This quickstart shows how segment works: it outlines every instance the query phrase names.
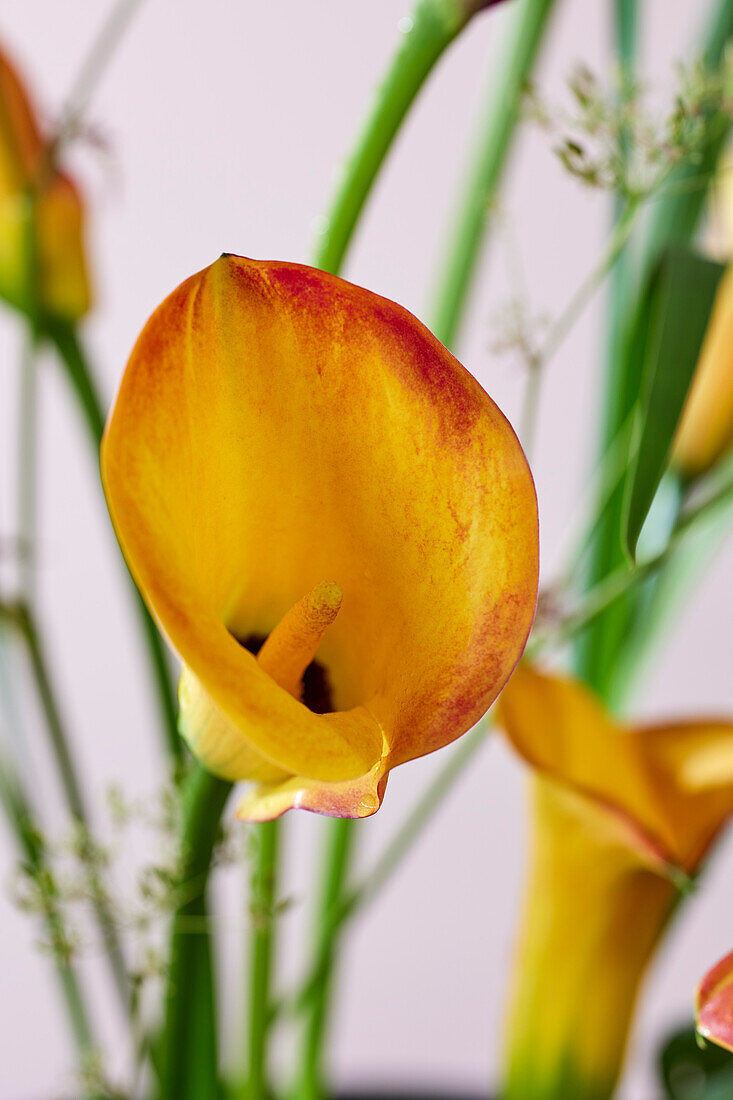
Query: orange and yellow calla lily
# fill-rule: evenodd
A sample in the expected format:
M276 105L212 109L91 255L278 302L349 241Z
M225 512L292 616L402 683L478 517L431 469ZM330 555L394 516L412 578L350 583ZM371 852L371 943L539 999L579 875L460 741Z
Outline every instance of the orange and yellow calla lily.
M83 207L77 187L71 178L50 162L48 140L43 134L26 89L7 57L0 48L0 296L16 307L24 310L37 309L68 320L78 320L89 308L90 296L84 246Z
M512 744L535 771L532 787L532 852L510 1015L506 1100L605 1100L612 1095L622 1065L627 1036L640 981L678 897L680 878L694 875L733 808L733 722L700 720L667 725L622 726L611 718L582 683L544 674L521 664L500 699L499 720Z
M153 314L133 350L107 428L102 450L103 479L113 522L131 570L161 628L182 659L180 730L196 756L218 776L256 782L237 812L251 819L270 819L295 805L335 816L366 817L379 807L390 768L451 742L475 723L498 694L520 656L533 618L538 574L537 510L533 483L522 451L508 422L475 380L415 318L393 302L309 267L224 256L176 289Z
M696 477L706 472L733 447L733 265L726 270L719 286L702 349L674 442L672 457L673 464L687 477Z
M697 991L697 1028L700 1035L705 1039L733 1052L733 951L717 963L704 978Z

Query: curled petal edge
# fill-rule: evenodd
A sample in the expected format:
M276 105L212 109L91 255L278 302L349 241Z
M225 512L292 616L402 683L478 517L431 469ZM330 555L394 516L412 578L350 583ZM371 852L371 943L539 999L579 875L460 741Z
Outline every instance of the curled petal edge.
M261 783L249 791L239 803L235 812L238 819L256 823L275 819L292 809L298 808L333 817L359 819L371 816L380 808L386 788L388 776L386 760L381 760L367 773L359 777L338 782L324 782L296 775L277 783Z
M702 1038L733 1052L733 951L718 962L703 979L698 988L696 1000L697 1032Z

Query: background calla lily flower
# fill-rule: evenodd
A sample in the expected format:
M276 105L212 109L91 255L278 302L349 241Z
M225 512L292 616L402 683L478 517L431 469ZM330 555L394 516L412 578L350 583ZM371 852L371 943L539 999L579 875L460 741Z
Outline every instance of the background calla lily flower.
M703 346L674 442L672 461L680 471L690 478L707 472L733 445L733 266L726 270L718 289Z
M522 664L501 696L499 719L511 742L536 772L532 789L532 856L511 1006L507 1100L601 1100L611 1096L619 1073L640 979L679 894L679 877L693 875L733 808L733 722L707 721L627 727L614 723L583 684L542 674Z
M733 951L716 964L703 979L697 991L697 1028L702 1037L733 1052Z
M390 301L311 268L225 256L181 285L152 315L131 356L109 422L102 451L103 480L114 525L137 583L184 666L179 692L182 734L205 766L228 779L258 781L238 812L252 819L271 819L294 805L338 816L366 816L378 809L390 768L449 743L473 725L497 696L522 651L533 618L538 574L537 509L531 475L512 428L480 386L413 316Z
M84 247L82 202L75 183L49 160L49 148L26 90L6 55L0 50L0 296L23 311L33 308L30 291L34 264L36 268L38 306L45 312L69 320L78 320L89 309L90 295ZM29 227L32 223L32 236L29 248Z

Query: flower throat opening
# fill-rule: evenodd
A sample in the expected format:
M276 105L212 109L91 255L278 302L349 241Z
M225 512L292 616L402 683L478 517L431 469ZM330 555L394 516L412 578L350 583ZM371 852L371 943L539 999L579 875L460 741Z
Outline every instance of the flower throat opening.
M319 660L315 659L308 664L302 677L302 691L299 699L308 709L317 714L323 714L333 711L332 690L328 670ZM239 643L256 657L265 642L267 636L258 634L251 634L243 638L235 638Z
M315 713L323 714L333 710L331 686L325 666L316 659L316 653L326 631L335 619L341 607L342 591L334 582L326 581L319 584L293 606L267 636L252 634L238 641L255 655L262 669L279 685Z

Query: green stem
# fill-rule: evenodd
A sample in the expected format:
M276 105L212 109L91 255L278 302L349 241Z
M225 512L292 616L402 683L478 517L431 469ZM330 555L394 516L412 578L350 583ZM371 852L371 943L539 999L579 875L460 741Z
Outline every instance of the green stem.
M637 0L614 0L614 33L616 57L620 71L622 91L631 84L635 75L638 15ZM633 260L629 250L623 250L610 276L607 319L608 333L608 360L613 361L619 354L618 342L624 319L623 309L628 297L628 290L633 274ZM615 226L622 220L627 209L626 203L616 196L614 203L613 220ZM620 154L623 161L627 162L630 150L628 133L622 132L620 136Z
M622 78L632 77L636 58L637 26L638 17L637 6L637 0L614 0L614 31L616 46L616 55L622 71Z
M340 272L359 218L376 178L404 118L438 60L469 19L468 5L457 0L418 0L410 18L404 22L406 28L345 168L343 179L334 197L314 252L314 265L333 273Z
M215 1096L218 1071L215 1045L210 1049L207 1064L203 1064L198 1038L191 1028L192 1020L201 1019L204 1014L211 1020L215 1020L215 1011L213 982L208 985L209 1006L194 1002L192 994L201 992L200 974L202 937L208 936L206 892L214 848L219 831L221 818L232 784L214 776L195 764L187 777L184 792L184 816L182 838L182 867L179 884L181 899L173 918L165 1008L165 1019L163 1036L161 1100L200 1100L204 1096Z
M74 394L84 415L95 456L97 456L104 429L105 421L103 410L86 357L73 326L57 319L44 318L43 333L54 345L64 366ZM133 593L148 651L158 697L168 751L178 773L183 763L182 745L177 728L177 710L170 670L163 641L136 586L132 581Z
M426 825L434 815L478 751L485 743L489 728L488 719L484 719L461 738L433 779L408 813L371 869L351 890L344 892L340 903L332 909L327 933L320 937L318 945L321 953L295 999L296 1008L310 1007L311 998L317 993L323 973L328 969L333 939L344 924L374 901L383 888L393 877L422 834Z
M52 146L55 156L61 147L77 131L80 121L113 55L142 0L116 0L107 14L85 57L66 100Z
M39 632L29 606L23 602L15 604L12 609L0 608L0 615L11 618L24 640L50 740L52 751L70 813L83 830L80 854L87 871L91 896L115 986L125 1009L130 1009L130 989L124 955L90 849L91 835L89 816L82 793L66 732L51 679Z
M89 1014L81 987L68 950L69 939L61 912L48 889L43 896L43 917L53 950L53 955L82 1069L90 1063L96 1048ZM23 791L18 777L10 775L6 762L2 761L0 768L0 802L15 836L22 858L26 861L31 874L38 880L50 878L44 843L33 816L28 799Z
M269 1031L273 1016L273 1008L270 991L274 940L275 909L277 898L277 876L280 822L276 820L257 826L258 850L256 865L252 881L250 911L253 929L250 941L250 975L248 1069L247 1100L267 1100L270 1096L267 1055Z
M653 204L653 211L633 275L628 270L623 285L617 285L612 322L600 453L605 453L638 398L640 379L634 333L643 320L639 312L640 293L666 244L689 241L695 231L725 138L730 129L730 119L711 118L710 138L700 160L681 166L673 171L658 201ZM605 697L611 689L614 669L634 615L633 601L618 599L609 606L607 612L594 618L592 628L579 636L576 652L576 666L580 676ZM586 583L589 589L622 567L624 555L620 536L624 488L622 483L612 495L595 528ZM704 53L705 64L712 70L721 64L726 43L733 34L733 0L724 0L719 5L708 31ZM683 186L700 174L701 179L698 187Z
M320 919L316 929L314 957L317 961L318 978L311 993L299 1068L299 1077L295 1093L299 1100L323 1100L326 1094L324 1087L324 1048L329 1020L329 1012L334 980L334 967L338 946L335 918L342 904L348 869L355 839L354 820L338 819L329 824L328 841L324 853L321 892L318 910Z
M467 295L519 115L524 86L533 68L555 0L518 0L511 15L513 21L509 42L502 48L499 72L491 84L484 121L480 127L476 152L470 167L456 222L449 235L447 252L440 269L440 279L431 313L434 334L449 348L455 345L467 303Z

